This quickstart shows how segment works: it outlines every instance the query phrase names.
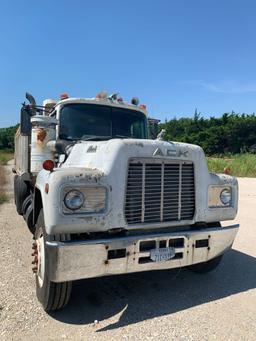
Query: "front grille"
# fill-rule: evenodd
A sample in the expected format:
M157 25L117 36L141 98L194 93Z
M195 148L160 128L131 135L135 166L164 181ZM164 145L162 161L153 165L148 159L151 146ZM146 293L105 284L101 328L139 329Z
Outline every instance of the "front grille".
M157 160L152 161L144 160L134 160L129 163L126 193L125 215L128 224L152 223L169 222L174 221L189 220L193 219L195 208L194 168L193 162L177 162Z

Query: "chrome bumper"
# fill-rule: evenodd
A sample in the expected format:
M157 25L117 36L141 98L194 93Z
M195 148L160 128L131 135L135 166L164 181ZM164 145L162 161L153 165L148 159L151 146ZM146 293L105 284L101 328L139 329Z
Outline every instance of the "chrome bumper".
M75 280L110 275L161 269L177 268L207 261L217 256L222 254L231 247L239 227L239 225L233 225L223 228L211 228L194 231L143 235L135 236L106 239L68 242L47 242L47 256L50 270L49 276L51 281L58 282ZM150 249L162 247L170 246L175 249L175 257L167 261L161 262L153 262L150 258Z

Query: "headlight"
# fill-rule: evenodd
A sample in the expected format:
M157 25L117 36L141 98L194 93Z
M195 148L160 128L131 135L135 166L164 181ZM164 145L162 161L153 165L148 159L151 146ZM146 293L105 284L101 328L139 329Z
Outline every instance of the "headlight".
M101 186L91 186L85 187L79 186L79 188L72 188L71 186L67 186L62 189L61 197L63 198L62 211L66 214L84 214L97 213L101 213L105 212L106 208L106 199L107 191L105 187Z
M68 194L65 195L64 202L66 207L71 210L76 210L80 209L83 205L85 200L84 195L83 193L78 190L72 190L66 193Z
M231 201L231 190L230 188L226 188L222 190L220 194L220 198L221 202L225 205L229 205Z

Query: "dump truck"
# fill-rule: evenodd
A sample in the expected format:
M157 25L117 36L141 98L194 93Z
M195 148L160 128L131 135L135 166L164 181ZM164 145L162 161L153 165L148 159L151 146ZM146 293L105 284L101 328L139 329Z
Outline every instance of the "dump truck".
M36 294L45 311L60 309L66 305L71 295L72 281L96 277L165 269L186 268L197 273L205 273L218 267L223 255L233 244L239 225L220 222L233 220L236 216L238 203L238 186L236 178L226 174L209 173L205 154L200 146L165 140L164 131L158 132L158 120L149 118L145 104L140 106L138 98L134 97L128 104L116 93L109 95L104 91L91 98L71 98L66 94L62 94L59 100L46 99L39 106L32 95L26 94L27 101L23 103L20 116L20 125L15 138L14 195L17 212L23 216L32 235L32 269L35 275Z

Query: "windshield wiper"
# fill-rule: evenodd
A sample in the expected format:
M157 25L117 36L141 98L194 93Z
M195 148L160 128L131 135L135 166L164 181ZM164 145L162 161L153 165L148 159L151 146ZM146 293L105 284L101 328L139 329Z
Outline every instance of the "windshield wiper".
M130 136L120 135L113 135L112 138L132 138Z
M74 138L69 136L63 135L65 134L60 134L59 137L61 140L74 141L80 140L78 138Z
M87 136L83 136L80 138L65 138L65 139L85 141L96 141L107 140L115 138L131 138L130 136L120 135L107 136L103 136L95 135L96 136L91 136L85 137Z
M107 140L112 138L112 136L98 136L94 135L96 136L82 137L79 139L85 141L89 141L93 140L96 141Z
M108 140L114 138L131 138L130 136L120 135L115 135L111 136L93 136L85 137L81 137L81 140L86 141L95 140L95 141L99 140L97 141L104 140Z

